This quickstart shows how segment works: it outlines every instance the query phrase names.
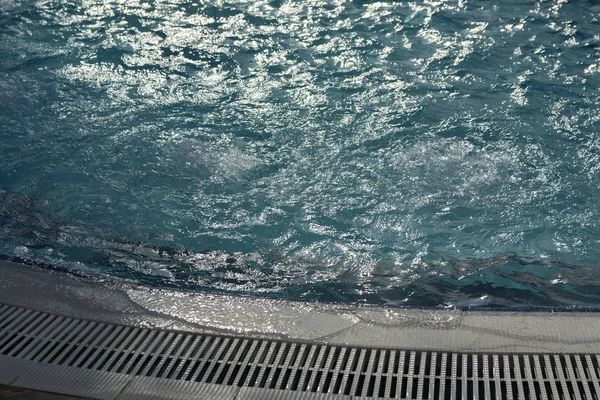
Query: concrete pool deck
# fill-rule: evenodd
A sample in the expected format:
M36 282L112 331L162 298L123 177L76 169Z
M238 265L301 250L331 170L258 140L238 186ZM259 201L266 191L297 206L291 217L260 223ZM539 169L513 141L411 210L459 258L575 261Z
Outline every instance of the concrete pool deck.
M600 319L595 312L513 312L409 309L311 303L200 293L189 293L155 290L113 281L93 280L6 261L0 261L0 306L13 306L68 318L168 332L180 332L242 339L249 338L305 344L323 344L328 348L349 347L356 348L401 349L409 354L425 352L507 354L594 354L600 352ZM33 385L19 385L19 379L23 379L24 370L9 381L0 380L1 384L47 390ZM87 392L70 392L63 387L58 393L81 396ZM0 369L9 359L4 356L0 361Z

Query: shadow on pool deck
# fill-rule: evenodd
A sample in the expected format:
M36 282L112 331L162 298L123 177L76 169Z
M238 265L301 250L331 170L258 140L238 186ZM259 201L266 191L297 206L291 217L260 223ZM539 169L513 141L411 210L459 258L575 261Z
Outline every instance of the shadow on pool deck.
M68 396L59 394L55 394L44 392L19 388L12 387L8 386L0 385L0 400L83 400L86 398Z

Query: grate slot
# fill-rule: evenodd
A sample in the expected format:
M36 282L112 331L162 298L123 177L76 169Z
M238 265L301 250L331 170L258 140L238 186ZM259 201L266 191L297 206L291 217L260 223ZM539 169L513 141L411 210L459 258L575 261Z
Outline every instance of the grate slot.
M522 367L524 372L524 376L528 387L529 397L531 399L536 399L537 397L535 388L536 388L535 382L533 376L533 370L532 370L529 358L526 354L522 360Z
M495 400L501 400L501 385L502 379L501 377L500 358L498 355L492 355L492 365L493 365L492 369L494 380L495 386L494 384Z
M374 369L377 365L378 361L379 351L374 349L370 351L368 362L369 363L365 363L366 370L364 372L364 380L361 396L367 396L371 397L374 389L374 386L370 383L373 377L373 373Z
M104 347L109 340L111 340L112 336L117 330L114 326L109 324L104 326L104 328L97 336L87 347L81 354L79 357L74 360L72 365L80 367L84 365L88 361L93 358L98 350Z
M330 350L327 358L322 368L323 372L327 373L327 377L323 383L324 384L315 391L322 391L323 393L327 393L330 385L333 374L331 371L331 365L335 363L338 358L340 353L340 349L336 346L332 346L329 350Z
M74 331L74 335L70 338L66 340L58 347L59 351L51 358L49 360L50 363L63 364L66 359L70 357L77 348L80 342L86 338L97 326L96 321L85 325L85 322L81 321L80 326Z
M342 372L342 369L347 362L350 352L346 347L341 348L341 349L337 359L334 365L335 365L332 376L332 381L329 388L328 393L339 394L341 391L342 384L344 379L345 373Z
M543 357L546 369L546 374L549 380L551 392L552 392L552 398L555 399L559 399L562 397L559 395L558 388L556 382L557 376L554 375L553 367L552 364L550 356L546 355Z
M484 385L484 399L489 400L493 399L492 398L490 381L492 378L490 368L490 360L489 355L485 354L482 357L482 374L481 378L483 379Z
M259 347L255 347L254 352L250 353L250 357L248 361L250 368L246 371L246 375L243 386L251 386L251 383L256 380L260 368L257 363L252 362L256 357L257 354L264 354L266 348L269 342L265 341L261 341ZM295 388L293 387L290 389L295 390Z
M234 378L233 383L236 386L242 386L250 369L249 363L250 359L257 348L259 341L253 340L241 363L242 366L245 366L242 371L238 376Z
M378 359L378 363L376 367L376 372L375 379L373 385L373 389L372 396L379 397L384 397L385 395L384 393L385 385L381 385L383 377L384 381L387 377L387 365L386 360L388 356L388 352L385 350L381 350L378 355L379 355Z
M352 384L351 379L351 374L352 366L356 357L356 353L357 349L356 348L352 348L349 353L347 351L347 357L344 363L345 365L341 367L345 369L343 373L342 378L339 389L336 393L349 395L350 391L350 385Z
M442 353L439 373L437 374L439 381L439 386L437 391L437 395L433 397L439 399L446 398L445 389L446 389L446 385L447 371L446 373L448 357L447 353Z
M575 399L579 400L581 399L581 395L579 387L580 383L573 367L571 360L571 356L567 355L563 355L559 357L561 357L567 373L566 377L568 380L568 384L570 388Z
M129 337L125 338L125 341L118 346L112 354L108 361L106 370L110 372L121 372L135 353L142 341L146 338L149 333L147 329L135 329Z
M43 313L35 312L27 313L23 313L13 320L6 330L6 334L1 343L0 341L0 354L7 354L11 351L13 346L16 341L22 339L22 333L26 333L26 327L31 327L33 322L43 317Z
M142 373L143 376L152 376L156 377L158 374L162 374L163 368L168 360L171 360L172 355L175 350L176 346L181 340L184 336L184 335L172 332L167 336L164 342L160 347L152 361L146 369Z
M175 362L171 368L171 372L169 372L169 376L175 379L184 379L190 371L191 357L194 352L201 344L207 342L200 336L196 336L185 351L179 360Z
M180 357L189 347L193 336L189 334L178 334L174 339L168 350L169 357L164 358L157 366L150 376L164 378L171 378L174 371L174 366L181 361Z
M289 381L291 374L292 369L290 365L294 357L297 344L295 343L290 343L285 349L280 359L283 373L279 374L275 383L274 381L273 387L279 389L284 389Z
M8 323L9 320L10 322L9 316L18 308L5 305L0 305L0 331L2 331L3 327L4 324Z
M474 398L473 394L468 392L470 388L472 393L472 383L469 379L469 358L467 354L462 354L461 367L460 371L461 371L460 381L461 383L461 398Z
M307 387L310 391L315 392L320 383L317 379L319 370L324 358L327 354L327 348L324 346L318 346L313 357L312 362L310 369L312 372L310 379L308 380Z
M40 312L35 312L31 310L14 309L7 318L5 323L2 327L3 337L0 337L1 341L7 335L12 334L15 327L25 319L33 315L38 315Z
M569 390L569 386L566 380L563 369L564 367L559 355L554 355L553 359L554 363L554 368L559 380L561 385L560 385L562 389L561 394L565 399L570 400L571 398L571 391Z
M142 351L140 351L137 358L138 360L135 364L131 366L131 370L129 370L128 374L136 376L144 376L151 367L153 362L156 358L154 353L159 351L159 348L167 345L165 337L166 332L159 332L158 335L151 335L154 337L146 343L146 347L142 347ZM163 358L158 356L157 358Z
M207 336L201 343L194 355L190 358L189 363L184 363L187 367L183 375L182 379L189 381L196 381L197 376L200 374L201 370L199 367L202 365L205 360L204 356L208 353L209 357L210 356L219 343L219 339L211 336Z
M415 369L415 364L416 352L411 351L409 356L409 360L407 365L408 367L404 374L407 377L405 381L406 383L405 388L405 392L402 392L402 397L411 397L409 398L415 397L412 395L413 381Z
M457 382L458 364L458 360L459 358L457 353L452 353L451 362L451 376L450 383L451 381L450 396L451 400L456 400L458 395L457 392Z
M214 374L215 369L219 367L219 360L228 348L232 339L227 337L221 338L219 337L214 340L213 345L202 359L196 371L192 377L191 381L197 381L210 382L210 380Z
M232 382L232 378L234 370L239 370L239 362L240 358L245 356L248 352L248 349L250 341L249 339L243 339L240 343L233 355L233 358L230 365L235 366L234 368L229 368L226 374L222 381L230 386Z
M472 399L479 400L481 385L480 387L479 374L479 364L478 355L474 354L471 355L472 365L471 373L472 379L472 388L473 394Z
M513 355L512 359L513 363L513 367L511 370L514 378L512 382L516 383L518 396L518 400L525 399L525 393L523 385L522 374L521 367L519 361L519 356Z
M505 392L508 398L513 398L513 388L512 383L511 368L509 359L509 355L503 355L502 359L503 370L501 370L501 375L503 371L501 384L501 388L505 388L500 390L499 393Z
M70 324L65 329L52 343L47 349L47 351L40 354L39 361L44 362L52 363L56 358L60 356L63 352L79 333L86 328L87 324L83 321L79 320L72 320Z
M596 368L591 355L587 354L586 353L585 358L587 366L587 370L591 380L595 394L595 399L598 399L600 396L600 383L598 379L598 371Z
M428 353L424 352L420 352L420 358L418 376L418 383L416 391L416 398L421 399L423 398L423 394L424 390L426 375L425 370L426 372L426 367L427 357Z
M577 372L580 378L578 380L586 382L582 385L586 399L593 399L593 397L589 383L589 375L585 371L580 355L573 355L577 369Z
M94 342L107 325L101 323L95 326L93 330L87 334L82 335L80 339L80 343L76 343L71 351L69 356L64 358L59 364L65 364L71 366L74 360L78 358L82 353L89 349L88 342Z
M293 385L292 390L296 390L297 387L300 391L305 391L308 384L307 378L308 379L312 373L309 374L310 368L308 367L311 363L311 360L315 357L316 349L319 347L316 345L308 345L308 349L304 349L303 356L298 366L300 371L300 375L296 374L295 378L295 382Z
M35 358L49 343L55 336L59 334L67 323L68 322L64 317L60 317L60 316L52 320L52 321L40 334L36 339L35 343L32 343L28 348L17 354L15 353L13 356L31 360Z
M243 342L241 339L235 338L230 345L218 368L214 374L214 379L210 381L218 384L222 383L224 376L224 370L225 374L231 365L229 363L234 353L238 353L239 347Z
M15 357L19 355L22 352L28 350L30 346L34 347L38 340L38 338L43 335L43 332L47 329L48 325L52 325L52 322L56 320L56 317L45 314L36 319L34 323L27 327L27 330L22 332L21 336L23 340L19 340L18 342L14 343L12 351L8 352L8 355Z
M59 345L60 341L67 337L68 337L69 333L76 329L80 325L80 321L67 318L65 318L58 327L55 332L48 336L47 341L39 348L33 352L30 358L33 361L37 361L44 362L48 356L50 356L53 350Z
M344 394L356 395L360 395L360 390L364 381L361 382L360 376L360 372L367 356L368 349L360 349L358 358L355 358L356 362L353 367L352 370L354 373L352 377L353 378L351 386L349 392Z
M543 371L539 355L533 355L534 367L535 374L536 376L535 381L539 383L539 389L540 393L537 397L543 400L548 400L548 394L546 388L546 377Z
M132 336L129 335L132 329L130 328L122 328L117 332L120 332L116 338L112 336L111 340L103 350L105 351L98 355L95 359L91 359L86 362L83 367L91 369L96 369L102 371L104 371L106 367L111 365L111 354L114 354L117 347L127 339L132 339Z
M155 340L156 343L150 354L145 362L145 366L141 369L139 371L138 375L145 376L151 376L153 372L157 369L158 365L164 363L165 361L171 353L172 349L170 347L172 343L178 335L173 332L167 332L166 338L163 334L163 336Z
M257 376L256 381L259 382L259 387L264 387L266 379L265 374L267 371L267 366L271 364L270 360L273 358L276 351L277 344L275 342L271 342L268 350L265 355L264 352L261 359L260 358L260 363L264 365L258 372ZM303 370L307 372L307 369ZM270 373L270 368L269 371Z
M89 353L83 355L76 361L76 365L80 368L88 368L101 358L104 353L106 352L105 348L111 345L114 341L117 336L123 329L121 326L116 326L109 325L106 330L106 334L101 335L102 341L91 346Z
M394 367L394 374L399 375L396 381L396 389L394 395L396 397L406 397L406 383L403 377L408 371L408 363L406 363L406 351L399 351L399 357L396 358L396 363Z
M431 400L435 399L435 392L436 382L438 382L436 375L436 371L438 364L437 362L438 354L435 352L431 354L430 368L429 377L429 383L428 394L427 398Z

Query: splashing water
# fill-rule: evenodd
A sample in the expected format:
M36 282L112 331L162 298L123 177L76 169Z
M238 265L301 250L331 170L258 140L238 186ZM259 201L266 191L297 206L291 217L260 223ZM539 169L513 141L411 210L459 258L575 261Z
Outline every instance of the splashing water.
M363 301L377 304L507 306L545 306L600 305L600 45L600 5L593 1L512 2L444 1L202 1L0 0L0 253L164 287L249 293L308 300Z

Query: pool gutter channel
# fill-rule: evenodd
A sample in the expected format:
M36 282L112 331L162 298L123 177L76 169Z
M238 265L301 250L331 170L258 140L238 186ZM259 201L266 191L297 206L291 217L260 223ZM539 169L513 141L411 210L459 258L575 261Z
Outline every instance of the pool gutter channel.
M301 303L221 295L191 294L146 290L135 286L96 282L0 260L0 384L87 398L110 399L162 398L239 399L477 398L488 399L513 398L576 399L597 398L600 394L600 322L595 313L489 312L450 310L416 310Z

